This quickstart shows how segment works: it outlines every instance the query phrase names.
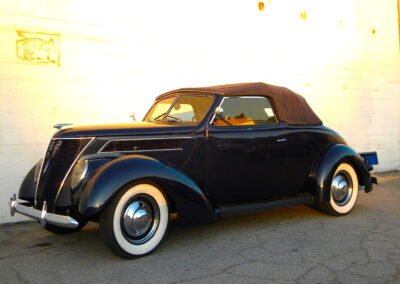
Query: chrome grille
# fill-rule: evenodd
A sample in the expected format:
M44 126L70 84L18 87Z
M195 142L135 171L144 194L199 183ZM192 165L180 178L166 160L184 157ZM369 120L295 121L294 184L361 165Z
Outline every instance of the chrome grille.
M54 204L57 193L61 186L63 181L74 162L85 147L87 146L91 139L87 138L88 139L53 139L49 145L43 164L37 187L36 198L36 208L42 208L43 201L46 201L49 208L54 208Z

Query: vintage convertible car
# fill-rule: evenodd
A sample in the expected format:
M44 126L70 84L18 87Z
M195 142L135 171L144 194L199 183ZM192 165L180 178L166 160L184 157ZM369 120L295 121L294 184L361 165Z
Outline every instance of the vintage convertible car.
M10 201L11 215L17 212L38 220L48 230L57 233L65 233L79 230L89 221L99 222L101 234L107 245L114 253L127 258L141 256L152 252L164 237L172 214L176 216L177 222L189 224L213 222L224 216L254 212L270 208L299 204L311 204L330 214L341 215L349 213L356 203L359 189L370 192L376 180L370 176L371 165L376 157L376 153L364 155L364 159L348 145L340 135L325 126L301 96L285 88L261 83L247 83L211 87L178 89L158 96L142 122L89 126L65 126L55 133L48 147L45 157L30 170L20 188L17 202L15 194Z

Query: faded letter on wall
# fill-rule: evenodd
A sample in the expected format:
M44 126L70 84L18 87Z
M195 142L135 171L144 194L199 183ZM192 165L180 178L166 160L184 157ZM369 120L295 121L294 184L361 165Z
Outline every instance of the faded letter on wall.
M21 31L17 31L17 33L19 38L16 45L17 52L17 56L23 60L28 61L33 63L53 65L60 66L59 41L59 34L36 33Z

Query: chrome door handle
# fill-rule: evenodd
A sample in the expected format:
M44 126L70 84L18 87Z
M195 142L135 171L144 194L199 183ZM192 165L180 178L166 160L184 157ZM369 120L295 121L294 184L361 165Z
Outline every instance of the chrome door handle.
M277 139L276 142L285 142L288 140L285 138L281 138L283 139Z

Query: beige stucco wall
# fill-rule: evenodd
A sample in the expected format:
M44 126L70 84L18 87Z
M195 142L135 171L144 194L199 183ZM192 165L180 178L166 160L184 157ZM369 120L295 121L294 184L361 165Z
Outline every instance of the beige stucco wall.
M357 151L378 151L380 162L377 171L400 169L400 54L397 12L397 0L345 0L307 1L273 0L265 1L264 11L258 11L258 1L239 0L235 1L95 1L61 0L57 1L1 0L0 5L0 223L21 220L21 218L10 218L6 204L10 195L17 191L22 179L30 168L43 154L47 143L54 132L53 125L60 122L83 124L102 122L129 121L129 115L134 111L140 119L156 95L174 88L238 82L261 81L286 86L304 95L326 125L340 132ZM59 34L60 65L30 63L19 58L16 53L17 31Z

